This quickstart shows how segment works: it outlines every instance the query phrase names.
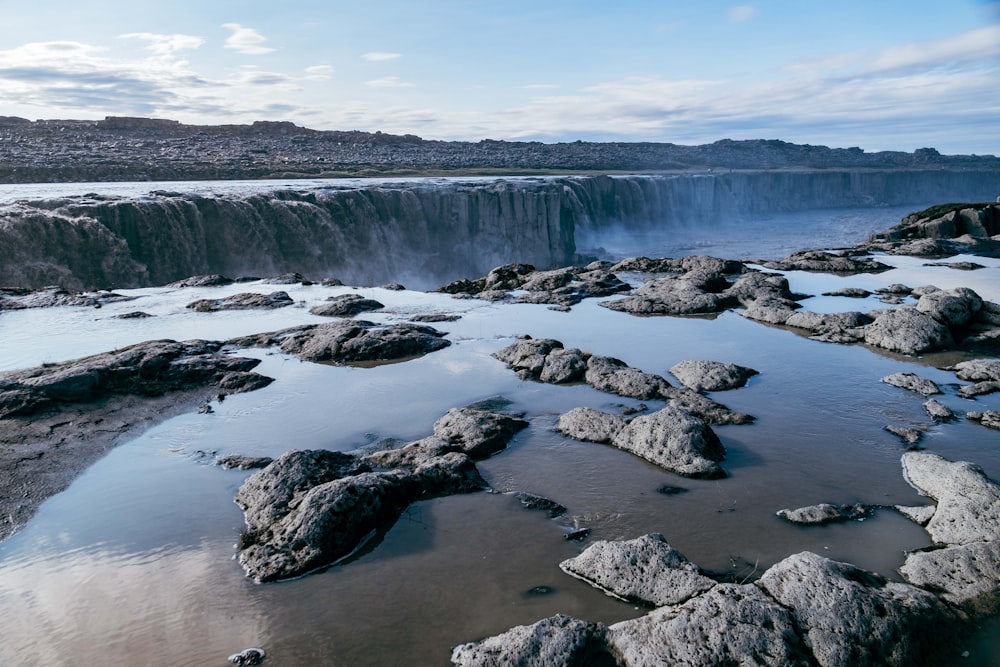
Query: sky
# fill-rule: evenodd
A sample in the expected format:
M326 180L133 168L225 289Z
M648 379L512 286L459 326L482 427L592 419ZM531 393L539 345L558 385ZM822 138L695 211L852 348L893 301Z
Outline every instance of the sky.
M313 129L379 131L443 140L646 141L698 144L724 139L767 139L878 151L933 147L947 154L1000 154L1000 0L751 0L747 3L710 0L297 0L46 1L38 4L0 0L0 114L31 119L99 119L109 116L157 117L201 125L285 120Z

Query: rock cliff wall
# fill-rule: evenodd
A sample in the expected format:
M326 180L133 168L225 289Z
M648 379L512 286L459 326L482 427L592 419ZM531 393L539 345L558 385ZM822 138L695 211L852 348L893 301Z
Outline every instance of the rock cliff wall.
M332 276L354 284L377 284L399 279L413 287L429 287L462 277L482 275L498 264L521 261L543 268L575 262L577 233L600 234L602 229L669 230L673 224L701 225L712 235L711 224L734 217L822 208L924 205L937 201L993 199L1000 190L1000 171L768 171L646 176L539 178L460 183L421 182L209 196L158 191L137 199L90 195L0 206L0 285L31 287L56 284L75 289L156 285L203 273L267 276L296 271L315 279Z

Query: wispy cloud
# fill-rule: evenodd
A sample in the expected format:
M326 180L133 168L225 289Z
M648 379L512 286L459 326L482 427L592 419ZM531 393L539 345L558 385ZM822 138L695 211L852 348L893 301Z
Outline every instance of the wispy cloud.
M232 49L244 54L251 55L263 55L274 51L274 49L262 46L267 39L255 30L237 23L227 23L221 26L233 32L226 40L224 46L225 48Z
M728 16L729 21L735 23L743 23L749 21L755 16L757 12L756 8L750 5L742 5L738 6L735 6L729 9Z
M377 62L382 61L388 61L397 59L401 57L401 54L392 52L369 52L362 55L362 58L367 61Z
M560 87L558 84L552 84L536 83L534 84L528 84L524 86L525 89L534 90L557 89Z
M404 81L394 76L390 76L372 80L370 80L365 83L366 86L380 88L400 88L415 87L414 83Z
M335 71L333 67L329 65L313 65L315 66L306 67L304 70L306 74L306 78L312 80L324 80L329 79L334 71Z
M205 40L199 37L181 34L130 33L129 33L118 36L122 39L134 39L143 41L147 43L146 48L159 56L168 56L183 50L193 50L202 46Z

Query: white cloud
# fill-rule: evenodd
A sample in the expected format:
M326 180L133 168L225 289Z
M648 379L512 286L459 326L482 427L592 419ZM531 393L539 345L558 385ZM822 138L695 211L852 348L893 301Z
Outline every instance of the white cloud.
M402 54L390 52L369 52L362 55L362 59L374 62L394 60L400 58Z
M392 88L415 87L414 83L403 81L394 76L390 76L368 81L364 84L369 87L388 88Z
M334 71L335 71L333 67L329 65L316 65L304 68L306 74L306 79L315 80L322 80L329 79Z
M222 27L231 30L232 34L225 40L224 48L232 49L244 54L251 55L263 55L274 51L273 48L261 46L262 43L266 41L266 38L253 29L241 25L237 23L225 23Z
M728 14L729 21L735 23L743 23L748 21L754 17L757 11L756 8L750 5L742 5L738 6L735 6L729 9Z
M178 51L196 49L204 44L204 39L195 36L176 34L134 33L129 33L118 36L123 39L136 39L147 42L147 49L160 56L166 56Z
M533 90L556 89L560 87L558 84L546 84L538 83L536 84L528 84L523 87L526 89Z

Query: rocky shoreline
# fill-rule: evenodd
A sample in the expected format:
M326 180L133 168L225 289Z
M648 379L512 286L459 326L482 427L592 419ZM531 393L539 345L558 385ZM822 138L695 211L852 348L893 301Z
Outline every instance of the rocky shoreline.
M820 665L933 664L974 621L998 613L1000 599L1000 487L971 462L953 462L925 451L908 451L901 456L905 481L935 502L922 507L860 508L826 504L781 511L787 520L809 525L863 518L873 511L897 511L923 526L935 546L909 554L900 572L906 584L804 551L767 568L755 581L733 581L702 571L657 534L590 544L578 557L559 565L568 574L652 611L637 619L606 625L559 615L454 649L451 660L458 665L529 664L543 655L545 664L717 664L721 662ZM801 253L769 265L705 257L677 259L640 258L539 272L526 265L499 266L481 279L457 281L441 289L456 296L569 309L589 297L617 295L601 305L637 316L703 316L734 308L749 319L836 344L863 344L880 353L910 355L957 348L981 357L953 366L961 395L971 398L1000 390L1000 307L967 288L895 287L879 312L805 313L784 277L769 271L798 270L848 274L880 272L870 251L939 257L958 251L991 254L999 241L997 205L962 205L915 214L862 249ZM332 322L218 341L154 341L75 361L0 375L0 423L9 434L0 453L12 474L0 492L5 538L24 522L39 503L125 434L197 404L265 386L269 380L251 371L259 362L230 355L234 349L274 348L308 362L365 364L405 360L444 348L450 341L432 327L409 322L387 326L353 319L355 299L340 299ZM488 490L475 463L503 451L515 434L530 425L499 402L455 408L435 423L431 436L407 443L382 443L363 452L290 451L248 478L236 497L247 518L238 557L249 577L262 582L301 576L349 558L374 535L391 527L410 502L450 494ZM665 402L663 409L617 414L580 407L560 415L557 430L574 439L614 445L680 475L701 479L723 478L725 452L711 424L750 424L754 417L730 410L705 394L739 388L759 371L722 361L689 360L670 368L682 386L598 352L565 347L562 341L524 336L495 355L524 380L560 385L585 384L618 397ZM107 293L79 295L8 290L0 302L4 310L113 298ZM285 307L287 300L274 292L213 303L191 302L192 309ZM914 374L884 377L885 384L928 397L941 388ZM971 411L964 418L991 428L1000 418L990 411ZM62 484L30 487L46 468L58 470ZM930 398L924 407L941 423L962 417L941 413ZM889 425L918 450L902 426Z

